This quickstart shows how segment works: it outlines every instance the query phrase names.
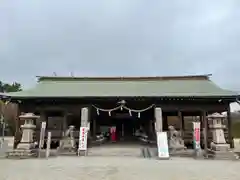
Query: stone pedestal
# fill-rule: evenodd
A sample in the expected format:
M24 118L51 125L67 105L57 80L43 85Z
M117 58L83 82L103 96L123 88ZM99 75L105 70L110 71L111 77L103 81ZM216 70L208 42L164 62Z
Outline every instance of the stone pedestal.
M24 158L37 156L37 150L34 144L33 135L34 135L34 131L36 127L34 124L34 120L39 118L39 116L37 116L32 113L27 113L18 117L22 121L24 121L24 123L21 127L22 133L22 137L20 142L15 150L8 152L8 157L15 157Z
M230 145L228 144L217 144L213 142L211 144L211 149L215 151L229 151L230 149Z
M235 159L235 155L234 154L230 149L230 145L226 143L226 142L224 134L224 130L225 126L222 124L226 117L224 115L217 113L213 114L208 116L209 126L211 128L212 132L212 138L213 138L211 143L210 156L211 154L213 158L220 159Z

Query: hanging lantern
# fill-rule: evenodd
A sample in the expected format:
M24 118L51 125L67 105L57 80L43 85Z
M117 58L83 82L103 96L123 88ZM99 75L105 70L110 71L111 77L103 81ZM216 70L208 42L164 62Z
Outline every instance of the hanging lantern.
M132 113L130 109L129 111L129 115L132 116Z
M109 116L111 116L111 111L107 112L109 113Z
M140 118L140 112L138 112L138 118Z
M99 115L99 109L97 109L97 115Z

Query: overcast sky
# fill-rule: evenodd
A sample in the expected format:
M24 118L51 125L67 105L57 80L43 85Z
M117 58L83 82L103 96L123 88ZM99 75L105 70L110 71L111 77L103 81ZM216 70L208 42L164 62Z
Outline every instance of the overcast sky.
M224 88L240 91L240 0L234 0L175 0L171 1L161 0L35 0L3 0L0 4L0 60L1 66L0 79L6 82L18 81L28 87L34 84L36 75L52 75L54 71L59 75L70 75L71 71L76 76L152 76L173 75L204 74L213 73L212 79L219 85Z

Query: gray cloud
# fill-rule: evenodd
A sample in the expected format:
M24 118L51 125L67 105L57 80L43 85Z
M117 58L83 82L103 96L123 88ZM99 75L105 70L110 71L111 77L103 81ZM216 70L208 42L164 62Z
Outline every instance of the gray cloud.
M69 75L71 71L76 75L127 76L133 75L137 76L202 74L213 73L213 80L222 87L235 90L240 90L240 63L239 59L240 55L239 49L240 45L240 5L238 0L219 0L211 1L203 0L195 1L185 0L179 1L147 0L117 0L113 1L105 0L68 0L37 0L31 1L25 0L19 1L9 0L0 4L0 59L1 65L0 78L6 81L19 81L28 86L33 85L36 75L51 75L54 71L61 75Z

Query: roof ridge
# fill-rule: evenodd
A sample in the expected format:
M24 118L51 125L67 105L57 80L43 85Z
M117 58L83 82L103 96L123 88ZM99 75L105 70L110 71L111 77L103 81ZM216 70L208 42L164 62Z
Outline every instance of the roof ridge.
M209 80L209 77L212 75L210 74L207 74L203 75L192 75L174 76L97 76L84 76L80 77L68 76L37 76L38 80L38 81L47 80L193 80L191 79L198 80Z

